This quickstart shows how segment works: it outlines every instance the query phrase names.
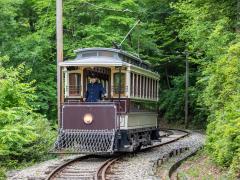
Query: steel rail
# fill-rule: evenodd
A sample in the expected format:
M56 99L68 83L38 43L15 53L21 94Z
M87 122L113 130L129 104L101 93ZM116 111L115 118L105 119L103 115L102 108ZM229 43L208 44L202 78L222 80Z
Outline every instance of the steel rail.
M46 180L50 180L54 178L54 176L56 176L58 172L62 170L71 164L78 161L85 160L91 158L95 158L100 156L97 155L86 155L78 157L77 157L64 163L56 168L50 173L46 179Z
M189 135L190 133L190 132L186 130L176 129L167 129L171 131L177 131L185 133L181 135L180 136L168 141L154 145L148 146L141 149L140 151L144 151L150 149L158 147L172 143L177 141ZM169 135L170 136L165 136L167 137L171 136ZM173 134L174 136L174 133Z
M175 134L173 131L176 131L184 133L181 136L181 134L177 137L176 138L172 137L173 139L154 145L152 145L145 147L138 151L138 152L142 152L150 149L166 145L177 141L189 135L190 133L189 131L177 129L162 129L160 130L165 131L168 133L165 135L160 137L165 138L170 137ZM98 180L106 180L106 178L109 168L118 160L120 159L125 155L121 154L117 156L116 157L105 160L96 171L95 174L95 179ZM86 155L78 157L75 158L64 163L56 168L50 173L46 179L47 180L52 180L57 174L68 166L73 163L91 158L95 158L104 157L100 155L96 155L90 154L92 155ZM131 153L135 153L137 152L133 152Z
M106 180L106 175L107 171L110 167L112 165L119 159L121 158L119 157L115 157L117 158L113 158L106 161L98 168L95 175L95 179L98 180Z
M95 175L95 179L98 180L106 180L107 173L110 168L115 162L123 157L123 155L121 155L115 158L110 159L106 161L100 166ZM165 129L166 132L167 130L167 135L163 136L163 138L166 137L170 136L175 134L170 132L175 131L183 132L185 134L180 135L180 136L173 139L160 144L154 145L147 147L143 148L140 150L138 151L140 152L154 148L166 145L177 141L189 135L189 132L185 130L175 129ZM133 152L131 153L135 153L137 152Z

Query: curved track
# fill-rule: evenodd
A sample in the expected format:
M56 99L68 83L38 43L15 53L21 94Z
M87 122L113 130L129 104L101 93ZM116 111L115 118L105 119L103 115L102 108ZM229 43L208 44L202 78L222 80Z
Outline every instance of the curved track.
M161 131L166 131L166 134L168 134L164 136L160 136L161 138L161 142L155 141L157 142L152 142L154 143L150 146L145 147L140 150L145 150L161 146L172 143L179 140L180 139L185 137L189 135L191 133L185 130L171 129L161 129Z
M115 177L115 174L111 172L111 169L116 162L121 161L121 157L125 156L124 155L120 155L113 157L105 157L97 155L83 155L85 156L78 157L64 164L63 164L57 168L48 176L47 180L74 179L97 179L102 180L111 179ZM188 136L189 132L181 130L171 129L161 129L161 131L166 131L162 135L160 134L161 139L160 143L159 141L153 142L153 145L142 148L140 151L146 151L152 148L154 148L168 144L177 141L182 138Z
M160 142L156 142L151 146L145 147L140 150L140 151L144 151L154 148L166 145L174 142L180 139L189 135L189 132L183 130L179 130L171 129L172 130L167 129L163 129L161 130L167 132L162 134L164 135L161 135L162 141ZM95 179L101 180L114 179L118 179L116 174L113 174L115 173L110 170L113 169L114 169L114 165L120 161L121 161L121 157L124 157L124 155L111 159L106 162L107 163L102 164L96 173Z

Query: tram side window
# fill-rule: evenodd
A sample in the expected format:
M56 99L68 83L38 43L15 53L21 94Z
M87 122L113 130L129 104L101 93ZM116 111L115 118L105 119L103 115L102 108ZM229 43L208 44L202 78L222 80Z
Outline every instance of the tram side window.
M144 77L144 98L148 97L146 96L147 94L147 77Z
M134 79L134 75L135 74L131 73L131 78L130 76L131 80L130 78L130 84L131 90L130 88L131 92L130 90L130 96L133 96L134 92L134 81L133 77Z
M139 97L144 98L144 94L145 90L144 85L145 77L144 76L140 76L141 78L141 90L140 88L141 92L140 94L142 95Z
M148 98L151 99L152 93L152 80L153 79L149 78L149 89L148 87L149 91Z
M143 100L138 101L132 100L130 102L130 112L156 112L157 110L157 104L158 103L154 102Z
M156 82L156 88L155 86L156 94L156 98L158 98L158 79Z
M71 96L80 96L81 82L81 74L79 73L69 73L69 83L67 87L67 89L70 97Z
M156 97L156 80L154 80L153 85L153 94L152 98L155 99Z
M150 88L149 84L150 80L149 82L149 77L146 77L145 84L145 92L144 96L147 100L149 97L148 95L149 91L149 87Z
M125 78L125 73L114 73L114 83L113 92L116 94L120 93L119 92L120 89L121 94L124 94L126 90L125 83L126 85ZM120 88L119 86L120 84Z
M137 95L137 75L136 74L132 74L134 75L134 95L132 96L136 97Z
M140 97L141 87L142 89L141 79L141 75L137 75L138 77L138 82L136 83L138 83L137 96Z

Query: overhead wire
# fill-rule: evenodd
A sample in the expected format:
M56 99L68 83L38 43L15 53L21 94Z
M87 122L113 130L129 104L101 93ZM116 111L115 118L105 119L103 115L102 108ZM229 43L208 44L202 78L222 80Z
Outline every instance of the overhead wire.
M83 2L83 4L86 4L96 8L97 9L101 9L110 11L123 12L135 13L139 13L140 12L133 11L129 9L128 8L123 10L111 8L101 6L88 2ZM132 31L136 26L138 23L139 25L140 20L137 20L133 26L121 42L120 42L119 46L120 48L122 44L126 39ZM137 39L138 43L137 41L138 46L137 49L137 53L136 53L139 58L139 48L140 48L139 46L140 42L139 37L139 33L138 35L138 41Z

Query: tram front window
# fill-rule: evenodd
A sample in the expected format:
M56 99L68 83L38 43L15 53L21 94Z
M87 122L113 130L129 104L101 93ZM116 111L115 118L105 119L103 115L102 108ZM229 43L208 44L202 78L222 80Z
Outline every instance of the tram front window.
M87 85L87 89L85 94L85 98L83 100L87 102L98 102L102 100L105 95L106 91L102 84L99 81L97 77L98 76L92 75L90 77L90 81Z
M67 87L68 89L69 96L80 96L81 78L81 74L79 73L69 73L69 86Z

